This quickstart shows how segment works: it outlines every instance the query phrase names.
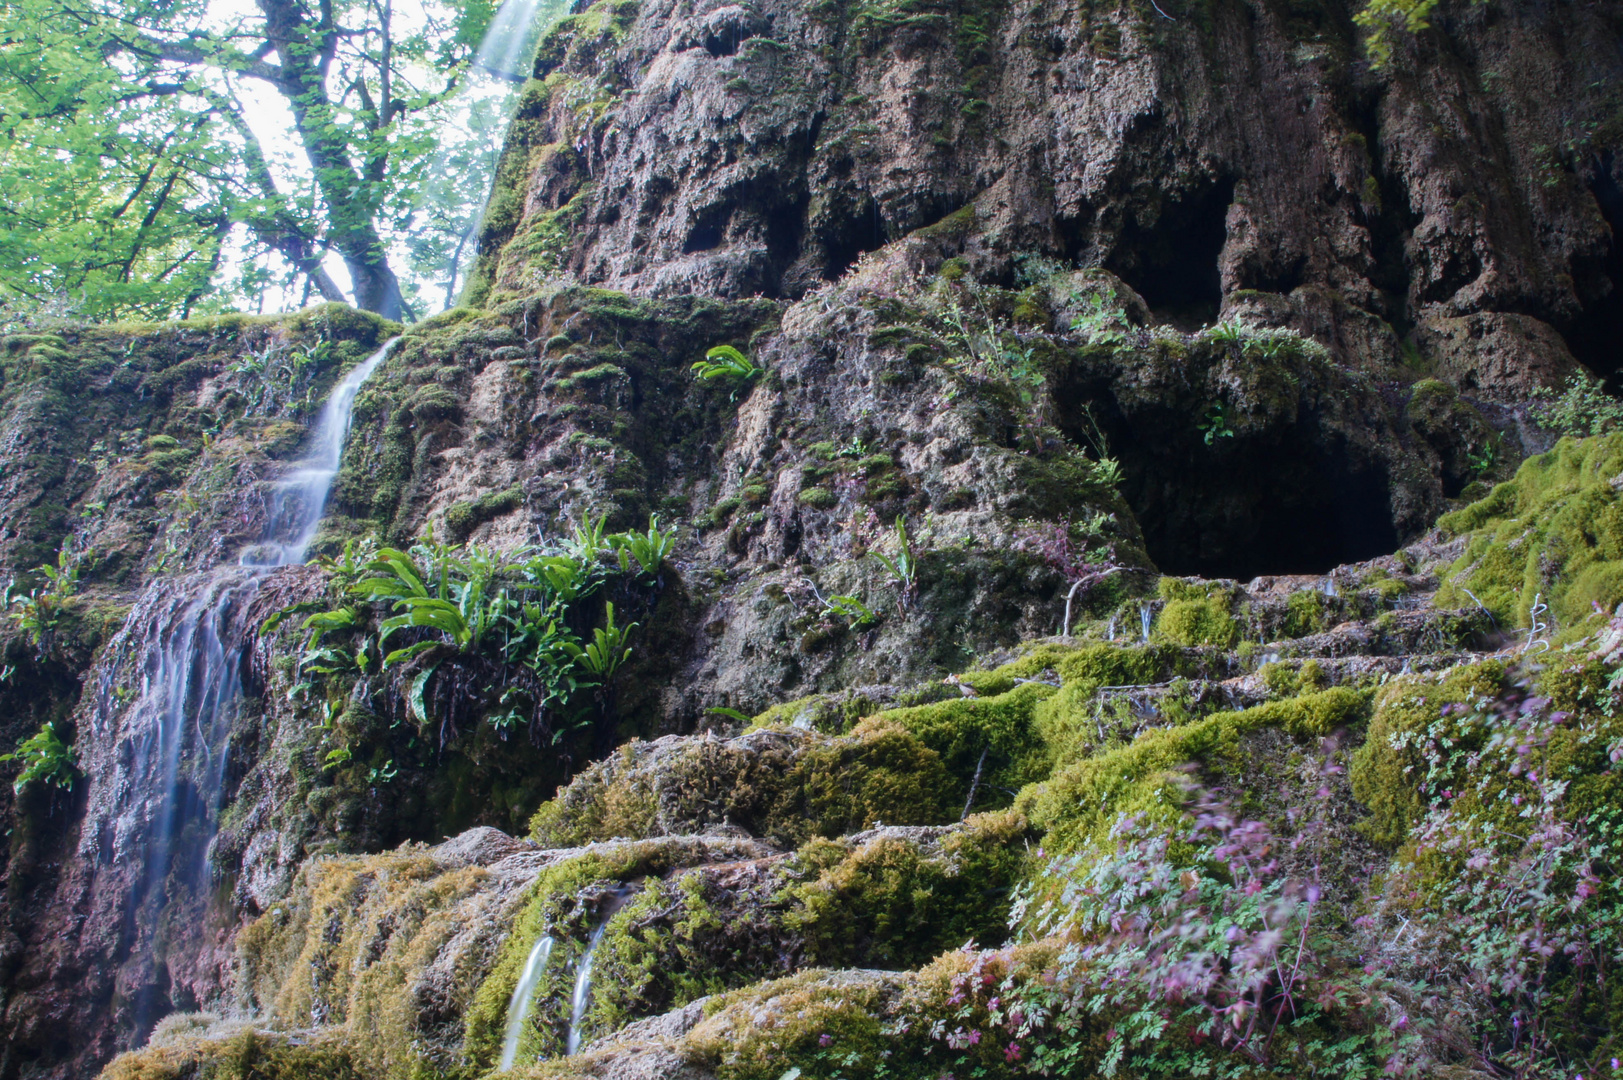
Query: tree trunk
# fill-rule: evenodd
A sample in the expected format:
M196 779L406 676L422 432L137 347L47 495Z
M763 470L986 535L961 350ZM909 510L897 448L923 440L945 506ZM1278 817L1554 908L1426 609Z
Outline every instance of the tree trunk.
M274 46L279 63L278 88L290 106L297 132L304 147L329 214L328 243L341 255L353 279L355 306L392 319L401 319L407 311L399 283L388 263L386 251L371 214L370 185L350 157L350 147L334 122L334 112L326 87L326 69L331 60L335 29L326 23L309 23L298 0L257 0L266 20L266 36Z

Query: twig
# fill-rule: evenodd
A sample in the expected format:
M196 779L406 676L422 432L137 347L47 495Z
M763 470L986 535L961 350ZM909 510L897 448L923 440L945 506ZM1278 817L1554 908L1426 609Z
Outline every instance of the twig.
M1083 584L1082 579L1074 582L1066 597L1064 616L1061 637L1067 641L1070 637L1070 629L1072 614L1072 607L1074 596Z
M1067 595L1061 637L1069 640L1072 612L1073 600L1079 589L1085 584L1091 586L1101 581L1105 578L1120 571L1121 567L1112 567L1104 572L1079 579L1073 584Z
M989 749L989 743L983 750L976 769L967 801L960 822L966 821L975 799L982 776L982 771Z

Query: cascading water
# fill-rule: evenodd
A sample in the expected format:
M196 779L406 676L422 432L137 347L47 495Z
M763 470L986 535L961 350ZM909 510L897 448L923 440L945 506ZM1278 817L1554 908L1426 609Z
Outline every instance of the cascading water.
M531 60L543 33L569 10L569 0L505 0L490 24L469 71L442 125L442 144L421 195L421 203L430 210L429 219L442 219L454 230L455 246L447 255L446 309L453 305L462 269L471 256L470 244L482 220L499 159L503 133L516 107L519 91L528 76ZM467 203L467 192L480 192L478 203Z
M338 470L359 389L388 355L397 339L392 339L351 371L332 391L317 420L310 455L274 486L265 531L265 540L244 552L239 561L244 567L275 567L302 562L319 525L332 484Z
M507 1072L515 1063L524 1026L533 1009L535 992L541 976L544 972L554 945L552 935L545 935L539 939L530 951L509 1004L506 1027L500 1061L500 1069Z
M314 425L310 454L272 487L262 540L242 553L236 563L152 584L133 609L101 669L92 724L105 734L120 732L131 752L117 766L103 801L111 808L113 858L137 857L144 866L132 884L131 910L137 941L131 979L136 1030L146 1028L174 1003L152 943L182 937L202 919L207 877L207 851L223 801L227 742L243 701L241 675L244 650L253 630L247 617L266 575L276 567L302 562L315 535L338 468L357 392L394 346L393 339L348 373L334 388ZM120 685L132 660L137 685Z
M582 1024L590 1001L590 984L596 950L608 922L606 917L592 933L585 951L579 963L572 996L570 1025L567 1040L567 1053L572 1056L577 1052L581 1039Z

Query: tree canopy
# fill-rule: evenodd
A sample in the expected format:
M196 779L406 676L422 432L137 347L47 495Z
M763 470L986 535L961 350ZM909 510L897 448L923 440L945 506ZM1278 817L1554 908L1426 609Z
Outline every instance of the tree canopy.
M0 294L10 301L61 305L82 317L166 317L244 303L275 287L344 300L392 318L416 316L454 294L454 253L483 205L485 183L427 184L437 163L454 156L463 171L498 152L500 110L490 96L464 94L478 46L495 13L491 0L428 0L401 11L385 0L3 0L0 4ZM349 296L322 266L329 251L340 257L352 284ZM531 36L536 19L527 18L513 32Z

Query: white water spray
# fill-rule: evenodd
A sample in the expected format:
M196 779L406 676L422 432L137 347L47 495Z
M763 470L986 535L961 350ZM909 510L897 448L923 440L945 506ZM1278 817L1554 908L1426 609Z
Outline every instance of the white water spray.
M590 985L596 949L607 925L606 917L592 933L586 949L579 963L572 997L571 1018L567 1041L567 1054L574 1055L580 1046L582 1024L590 999Z
M1141 604L1140 608L1141 626L1141 634L1143 642L1148 642L1150 638L1153 614L1151 608L1148 604Z
M389 341L345 376L330 394L316 422L309 455L274 486L265 532L267 539L244 552L238 561L246 567L272 567L302 563L318 528L339 465L352 418L354 404L360 388L384 360L399 338Z
M524 1026L533 1009L535 992L541 976L544 972L554 946L554 939L548 934L539 939L530 951L509 1004L506 1028L500 1062L500 1071L506 1071L514 1067Z

